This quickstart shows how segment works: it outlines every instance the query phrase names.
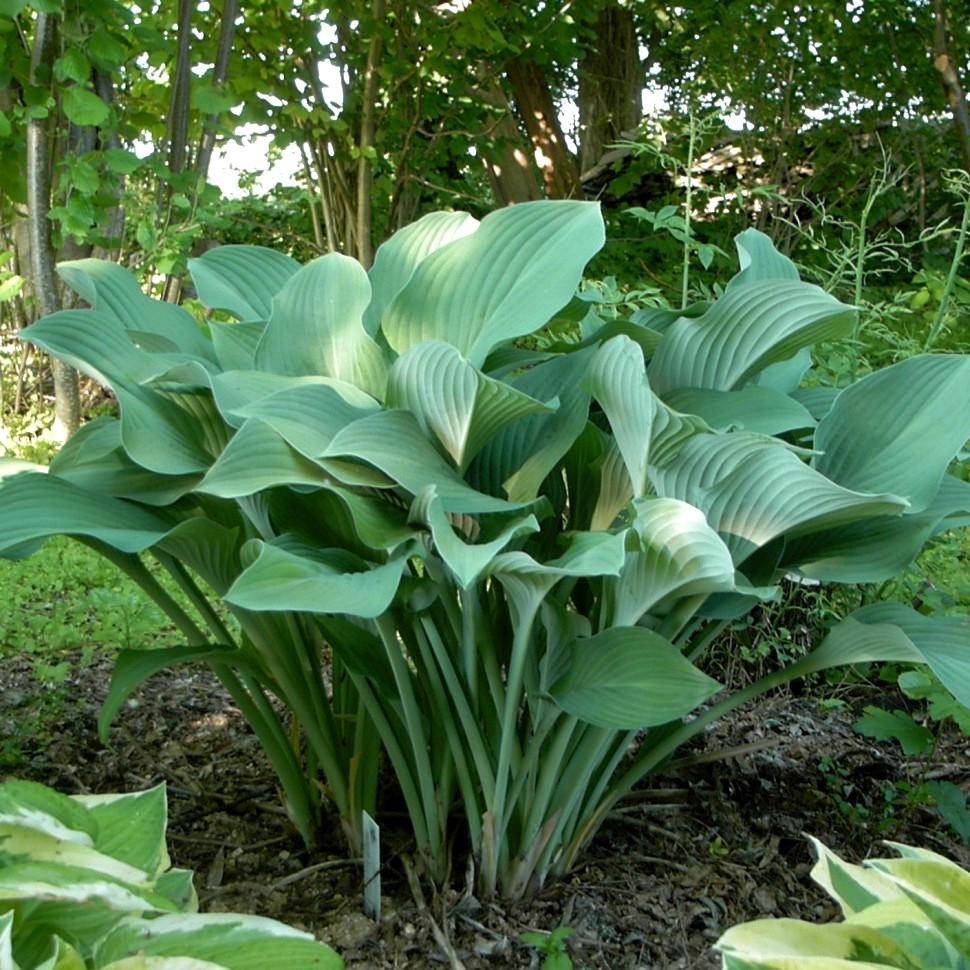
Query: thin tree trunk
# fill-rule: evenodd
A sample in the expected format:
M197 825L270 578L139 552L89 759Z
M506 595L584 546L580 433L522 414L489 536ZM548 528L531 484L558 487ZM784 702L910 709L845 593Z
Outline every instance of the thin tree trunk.
M33 287L39 313L44 316L60 309L56 280L48 214L50 207L51 188L49 119L33 117L28 123L26 141L27 154L26 161L28 208ZM63 441L76 431L80 423L80 399L77 373L61 361L52 358L55 398L54 434ZM52 15L38 12L31 58L31 84L38 84L41 77L50 79L55 58L56 20Z
M527 58L514 58L506 67L506 75L512 87L518 112L531 143L535 160L542 176L546 198L567 199L577 195L579 184L579 173L575 160L567 149L558 115L544 72L534 60Z
M970 114L959 76L949 53L946 10L944 0L932 0L935 20L934 45L934 66L939 73L941 80L953 117L960 144L964 167L970 172Z
M364 77L363 99L359 141L359 151L357 177L357 234L356 256L365 268L369 268L373 260L371 193L372 181L372 158L374 142L378 70L382 49L380 26L384 16L385 6L384 0L372 0L372 29Z
M217 49L212 78L213 84L217 86L224 84L227 78L239 11L239 0L224 0ZM203 120L203 127L195 164L195 172L198 179L203 182L207 177L216 138L216 130L219 119L217 115L207 115Z

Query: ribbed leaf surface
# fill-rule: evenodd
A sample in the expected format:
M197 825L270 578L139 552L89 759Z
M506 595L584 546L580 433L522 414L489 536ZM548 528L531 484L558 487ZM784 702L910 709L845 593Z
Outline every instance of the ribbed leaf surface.
M199 258L189 260L188 268L200 300L205 306L229 312L241 321L263 321L269 319L272 300L288 279L300 269L300 264L289 256L267 248L256 246L227 245L212 249Z

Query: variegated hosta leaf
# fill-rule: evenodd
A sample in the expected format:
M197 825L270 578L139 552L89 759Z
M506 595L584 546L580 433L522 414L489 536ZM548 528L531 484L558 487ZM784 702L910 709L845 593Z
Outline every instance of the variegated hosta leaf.
M816 429L814 468L847 488L863 491L890 491L908 498L913 513L923 510L935 497L949 463L970 437L970 357L953 355L923 355L906 360L868 375L842 391Z
M488 214L474 233L442 246L419 263L407 283L383 313L382 331L390 346L400 354L412 346L427 340L440 340L450 343L477 368L482 366L491 348L536 331L573 297L586 262L599 250L605 240L602 219L596 203L540 201L512 206Z
M443 508L434 486L430 486L415 498L411 508L410 521L423 523L430 531L436 552L446 564L462 589L467 589L487 570L494 557L499 553L516 537L538 531L539 527L534 515L530 514L516 516L501 527L496 537L473 543L464 541L455 531Z
M388 380L386 407L410 410L424 430L434 435L459 469L463 471L481 448L508 424L529 415L555 410L556 400L545 404L517 390L509 384L487 376L462 357L453 346L439 341L428 341L409 348L393 365Z
M755 549L783 534L797 534L881 515L903 512L907 501L891 494L870 495L851 491L835 484L802 462L789 448L769 438L741 432L725 435L696 435L684 444L676 460L665 466L651 471L658 494L678 498L702 509L713 528L723 536L738 564Z
M387 368L384 353L363 327L362 316L371 298L370 282L362 266L355 260L337 253L330 253L309 263L289 278L273 299L272 311L255 354L255 367L275 373L295 376L318 375L333 377L355 385L377 398L382 398Z
M823 340L847 336L854 327L856 313L817 287L795 280L775 279L753 279L728 289L703 316L697 319L680 318L667 331L650 364L648 373L654 390L661 396L680 387L698 387L716 390L736 390L771 364L787 360L802 348Z
M377 249L373 265L368 273L372 288L372 299L365 312L363 322L366 331L372 336L377 335L384 309L405 286L419 263L426 257L447 243L473 233L478 226L478 221L465 212L434 212L426 215L414 223L399 230Z
M290 542L287 549L273 544L256 542L258 553L254 561L236 580L224 598L231 604L252 611L304 611L314 613L331 613L373 618L385 611L392 601L402 574L405 549L385 564L372 568L360 558L338 549L322 550Z
M902 893L895 884L870 868L847 863L818 839L808 836L816 851L817 861L811 872L812 879L825 890L839 904L844 916L848 918L880 902L898 899Z
M647 467L654 415L656 408L654 395L647 381L642 349L627 336L617 336L603 344L591 361L583 383L605 412L631 481L635 498L643 497L648 487Z
M634 501L634 516L631 530L637 538L636 548L627 552L623 569L617 578L603 580L611 602L609 625L624 627L635 625L642 616L667 597L695 595L735 590L734 566L729 549L706 521L701 510L675 499L649 498Z
M267 918L233 913L215 913L203 915L172 915L150 920L129 919L121 923L99 943L96 954L99 965L137 954L153 957L190 955L194 958L206 961L228 970L342 970L343 962L331 948L315 939L312 935Z
M188 268L200 300L205 306L229 312L242 322L267 320L270 316L272 300L289 278L300 269L300 263L285 254L261 246L225 245L213 249L198 258L188 260Z
M659 635L643 628L615 626L588 638L575 640L570 647L570 659L567 672L552 688L551 693L557 704L570 714L595 725L616 730L627 730L664 724L683 716L711 697L723 686L692 665L675 646Z
M213 345L205 336L197 323L184 308L161 300L152 299L143 293L135 277L119 265L110 261L97 259L83 259L58 263L57 270L64 281L95 309L113 315L127 330L148 333L164 338L164 350L171 353L183 354L211 361L215 359Z

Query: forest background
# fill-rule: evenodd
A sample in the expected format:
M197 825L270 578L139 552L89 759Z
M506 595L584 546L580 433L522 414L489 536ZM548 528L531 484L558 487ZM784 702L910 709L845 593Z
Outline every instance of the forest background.
M70 300L53 271L57 261L101 254L137 272L147 291L194 305L182 281L187 258L222 243L258 243L287 251L302 261L329 250L348 253L368 265L379 242L428 211L456 207L479 217L496 206L538 198L599 198L606 209L609 242L590 270L617 302L676 305L709 292L735 271L727 240L749 224L764 229L817 282L856 303L874 306L869 331L888 340L891 355L953 330L970 301L954 252L966 230L970 126L960 81L966 74L970 19L964 2L939 0L831 0L799 3L694 0L673 7L644 0L573 2L343 0L339 3L205 0L159 3L110 0L1 0L0 7L0 412L8 447L48 425L54 386L60 435L76 427L83 407L75 376L62 364L51 368L13 333ZM243 197L229 197L218 188L226 144L245 144L255 131L270 148L260 168L271 171L284 149L300 160L297 183L245 195L267 172L254 169L242 175Z

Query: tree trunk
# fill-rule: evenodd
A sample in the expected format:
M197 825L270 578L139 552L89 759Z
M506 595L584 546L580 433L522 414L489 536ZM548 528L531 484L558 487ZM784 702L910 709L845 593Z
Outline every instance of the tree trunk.
M224 84L228 76L228 69L234 41L237 20L239 13L239 0L224 0L217 49L212 78L213 85L218 86ZM204 181L207 177L213 151L215 146L216 130L219 120L218 115L207 115L203 120L203 127L195 164L195 173L198 180Z
M382 49L380 26L384 16L385 5L383 0L372 0L372 29L364 75L357 173L356 240L356 256L366 269L373 263L373 231L371 213L372 157L374 150L375 120L378 78L378 70Z
M595 38L579 66L580 171L586 173L599 161L609 146L627 133L636 129L642 117L641 97L644 84L644 72L639 53L639 44L633 17L629 8L610 2L601 12L595 26Z
M947 18L944 0L932 0L935 20L934 45L934 66L939 73L941 80L953 117L960 144L964 167L970 172L970 114L960 80L949 52L947 30Z
M531 143L535 160L541 174L547 199L568 199L578 194L579 174L575 160L566 147L562 129L545 74L536 62L529 57L512 59L506 69L506 75L512 87L519 115Z
M498 118L489 136L489 144L483 148L484 158L495 201L498 206L540 199L542 195L529 155L528 148L512 115L508 101L500 84L493 78L487 78L481 83L480 94L483 101L498 110Z
M28 123L26 139L26 162L32 281L39 315L47 315L60 309L48 217L51 190L49 119L33 117ZM80 423L80 399L77 373L61 361L52 359L55 399L54 435L63 441L76 431ZM52 15L38 13L31 59L31 83L37 85L41 76L49 83L55 58L56 21Z

